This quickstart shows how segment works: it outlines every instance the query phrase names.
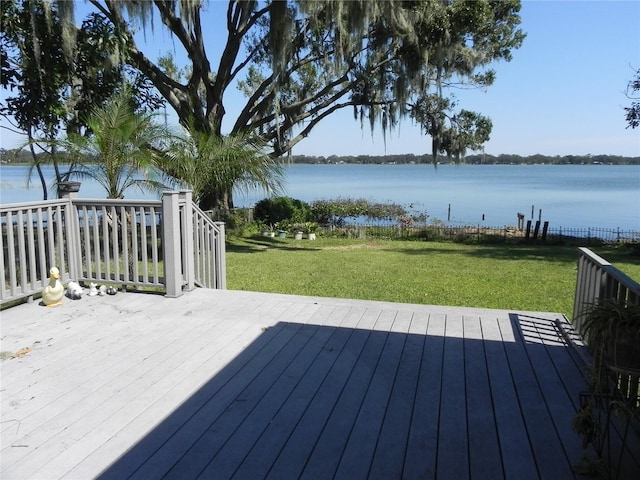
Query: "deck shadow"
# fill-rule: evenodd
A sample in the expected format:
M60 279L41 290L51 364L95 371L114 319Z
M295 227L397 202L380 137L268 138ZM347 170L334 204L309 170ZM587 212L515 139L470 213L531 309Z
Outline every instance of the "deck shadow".
M477 475L481 478L573 478L571 464L580 458L580 440L570 429L579 393L586 385L583 374L563 342L544 341L553 329L546 323L534 328L537 319L511 314L509 327L469 320L465 335L416 334L282 322L270 327L100 475L99 479L150 478L418 478L459 479ZM638 463L625 463L625 469L638 469Z

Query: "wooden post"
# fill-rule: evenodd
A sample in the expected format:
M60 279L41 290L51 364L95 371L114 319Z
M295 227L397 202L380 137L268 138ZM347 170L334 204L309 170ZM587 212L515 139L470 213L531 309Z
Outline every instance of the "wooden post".
M64 192L61 197L68 200L68 204L65 208L65 214L66 218L65 225L65 235L67 235L68 253L68 275L71 280L78 280L82 271L82 258L79 221L77 209L73 202L78 196L77 190L73 192Z
M215 224L218 228L218 234L216 238L216 260L215 264L216 274L216 289L226 289L226 265L225 226L225 222L215 222Z
M546 240L547 233L549 224L549 221L545 221L543 225L542 239L545 240Z
M179 192L170 191L164 191L162 198L163 220L163 241L165 280L165 296L172 298L181 296L182 292L181 238L180 231Z
M540 225L540 221L536 221L534 229L533 239L537 239L539 231Z
M525 238L529 239L531 231L531 220L528 220L526 226L526 231Z
M182 261L185 285L184 289L191 292L195 287L195 265L194 242L193 208L192 195L191 190L182 190L179 195L182 206L181 225Z

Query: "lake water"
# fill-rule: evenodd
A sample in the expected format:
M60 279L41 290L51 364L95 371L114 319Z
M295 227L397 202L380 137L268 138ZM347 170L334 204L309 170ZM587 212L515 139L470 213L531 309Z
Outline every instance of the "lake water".
M376 202L394 202L428 214L430 218L448 222L491 226L516 225L518 212L525 214L525 219L549 221L551 227L576 228L615 228L640 231L640 166L576 165L441 165L436 168L430 165L341 165L291 165L286 167L286 195L309 202L320 199L351 198L363 198ZM27 167L0 165L0 202L4 204L40 200L43 196L37 178L33 179L30 188L25 187ZM104 198L104 193L98 185L85 181L80 191L80 198ZM247 195L236 193L236 206L250 206L263 197L264 192L252 192ZM133 188L125 194L127 198L155 198ZM52 178L52 170L46 169L48 179Z

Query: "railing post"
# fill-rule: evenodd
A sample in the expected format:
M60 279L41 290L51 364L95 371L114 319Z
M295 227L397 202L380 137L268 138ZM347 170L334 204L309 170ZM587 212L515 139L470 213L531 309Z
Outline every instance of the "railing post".
M218 229L218 234L216 238L216 259L215 263L216 273L216 287L219 289L226 289L226 252L225 239L226 235L225 230L225 222L214 222Z
M163 222L162 226L163 236L164 267L165 279L166 296L173 298L180 296L182 293L182 272L180 223L179 192L165 191L162 196L162 208Z
M82 256L80 236L80 229L77 209L73 201L78 197L77 192L65 192L62 194L62 198L68 200L68 204L66 208L66 220L65 224L68 246L68 273L71 280L79 281L82 270Z
M192 190L184 190L179 192L183 204L181 236L182 234L182 253L183 273L185 285L185 290L190 291L195 288L195 274L194 239L194 225L192 194Z

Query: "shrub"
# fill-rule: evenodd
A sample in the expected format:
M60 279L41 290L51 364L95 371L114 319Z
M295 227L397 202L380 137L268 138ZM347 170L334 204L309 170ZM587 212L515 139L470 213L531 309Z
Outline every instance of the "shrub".
M372 203L365 199L347 199L339 198L334 200L319 200L312 203L311 208L313 220L320 224L327 225L344 226L346 218L356 219L362 217L371 220L384 220L389 221L398 220L402 218L407 218L407 211L403 206L392 203Z
M288 197L276 197L274 198L268 198L258 201L254 208L254 217L256 221L269 225L282 224L283 222L294 223L301 223L309 221L311 216L311 210L308 204L302 201Z

